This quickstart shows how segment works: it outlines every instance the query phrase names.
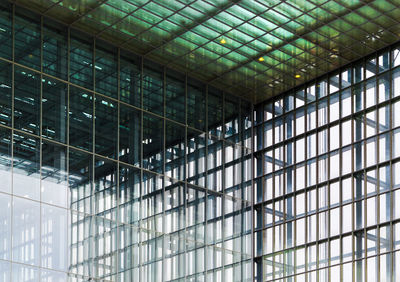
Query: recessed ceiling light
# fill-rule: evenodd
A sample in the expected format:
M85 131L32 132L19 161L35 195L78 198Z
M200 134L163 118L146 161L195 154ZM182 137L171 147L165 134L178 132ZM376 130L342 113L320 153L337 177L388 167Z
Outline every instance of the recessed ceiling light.
M259 59L258 57L258 61L263 62L264 60L263 56L262 58L261 56Z
M226 40L225 39L221 39L220 42L222 44L226 44Z
M295 77L297 79L301 77L301 75L300 74L296 74Z

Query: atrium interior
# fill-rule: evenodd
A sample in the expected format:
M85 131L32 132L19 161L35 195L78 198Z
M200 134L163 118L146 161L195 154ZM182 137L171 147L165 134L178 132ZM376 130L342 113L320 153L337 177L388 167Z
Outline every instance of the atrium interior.
M238 281L323 282L400 282L400 113L400 31L400 0L173 0L0 0L0 282L117 281L162 282L172 281L211 282Z

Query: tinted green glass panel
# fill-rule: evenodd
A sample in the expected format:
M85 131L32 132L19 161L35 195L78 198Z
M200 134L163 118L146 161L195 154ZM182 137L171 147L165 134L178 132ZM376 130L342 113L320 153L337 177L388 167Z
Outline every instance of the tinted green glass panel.
M119 160L127 163L139 166L140 165L141 139L141 112L133 108L120 104L119 127Z
M166 117L177 121L185 124L185 86L185 82L184 78L176 78L171 75L167 75L166 82Z
M117 158L117 149L118 127L118 103L100 96L96 95L95 114L95 153L112 158Z
M140 218L140 193L141 195L140 186L140 170L121 164L119 167L120 207L120 219L122 222L137 225ZM132 239L131 243L138 242L138 233L132 232L130 238ZM128 238L127 241L131 241Z
M161 173L163 170L162 164L163 164L163 139L164 130L163 119L157 117L149 114L143 114L143 136L142 140L143 154L143 167L147 169Z
M90 198L92 194L93 178L93 156L87 153L73 149L69 149L68 175L69 195L69 201L71 209L76 210L89 214L93 213L92 206L93 205L87 204L90 203Z
M57 144L50 142L46 141L42 143L42 151L41 174L41 200L47 203L52 204L63 207L67 207L68 200L67 197L67 168L68 170L67 161L67 147Z
M223 111L222 113L223 93L212 89L209 89L208 94L208 131L212 134L216 136L220 136L222 133L222 129L219 125L222 124Z
M71 82L90 89L93 89L93 51L92 44L75 38L71 36L70 43L70 71L69 76Z
M95 205L94 209L96 214L101 214L105 217L109 219L116 220L117 213L116 209L117 205L117 163L106 159L99 158L95 158L94 177L94 193ZM106 240L111 238L109 236L105 236L105 233L99 230L99 235ZM100 260L99 256L95 256L99 259Z
M183 180L185 177L185 127L179 125L172 122L166 122L166 145L165 173L166 175L172 178Z
M158 114L163 116L163 101L164 103L163 95L164 91L163 90L163 72L160 67L158 70L149 68L150 67L145 66L143 73L143 107L144 109Z
M68 100L67 85L57 80L44 76L42 80L42 87L43 91L42 98L42 114L42 136L51 139L64 143L68 142L67 141L67 118Z
M93 126L93 98L92 94L83 90L79 88L74 87L70 87L69 100L69 144L92 152Z
M39 138L14 132L13 137L13 156L14 160L13 165L13 193L17 195L31 199L38 200L40 199L40 143Z
M12 53L12 25L11 10L11 6L7 3L0 4L0 56L4 58L11 59Z
M114 50L107 52L97 48L96 50L95 73L96 80L95 85L95 91L114 98L117 98L117 94L118 90L117 89L118 85L117 81L118 71L118 63L117 56Z
M34 20L30 19L20 16L16 15L15 20L15 49L14 51L15 61L29 67L34 68L40 70L41 50L41 32L40 23Z
M3 124L7 125L11 125L11 111L12 113L11 106L11 98L12 84L11 80L12 72L12 68L11 64L0 62L0 118L0 123Z
M0 191L2 192L11 193L11 182L12 184L11 178L12 174L11 173L11 161L12 163L11 152L12 147L11 138L11 130L1 127L0 128L0 178L2 179L2 183L0 186ZM6 258L3 254L2 258Z
M14 77L15 81L14 96L14 124L15 128L39 135L40 129L40 76L39 74L20 67L15 67Z
M65 30L61 30L53 29L51 25L43 25L43 71L49 74L60 78L66 80L67 76L67 71L68 57L67 53L68 49L68 45L67 34Z
M121 101L128 103L137 107L141 107L141 96L140 98L141 92L141 75L140 66L138 62L129 60L121 56L120 61L120 97Z
M187 97L187 110L188 112L187 117L187 121L188 125L203 131L205 130L206 110L206 99L205 86L199 83L192 82L194 83L188 84Z

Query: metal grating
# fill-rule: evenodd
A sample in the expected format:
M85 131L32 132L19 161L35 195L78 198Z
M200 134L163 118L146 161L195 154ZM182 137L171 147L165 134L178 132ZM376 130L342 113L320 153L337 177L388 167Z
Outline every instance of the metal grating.
M256 0L221 0L217 1L207 0L101 0L16 0L15 3L32 9L101 38L115 43L122 47L200 79L229 92L256 102L262 101L382 48L400 39L400 0L337 0L333 1L319 0L289 0L285 1L271 0L266 1Z

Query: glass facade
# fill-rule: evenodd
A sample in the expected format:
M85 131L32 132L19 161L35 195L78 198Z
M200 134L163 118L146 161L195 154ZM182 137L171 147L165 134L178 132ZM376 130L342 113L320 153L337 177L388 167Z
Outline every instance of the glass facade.
M147 56L140 56L45 17L4 1L0 5L0 282L57 281L204 281L373 282L400 281L400 93L400 46L394 45L257 105L149 60ZM90 18L93 11L82 9L82 18ZM290 86L268 86L276 93ZM60 1L50 7L50 11L66 3ZM164 55L174 52L172 46ZM74 10L74 5L62 8Z
M0 281L246 281L252 278L251 132L251 103L228 95L203 83L86 35L3 1L0 8Z
M255 273L256 281L400 281L400 64L400 47L395 46L340 69L313 82L288 92L256 107L255 133L255 178L254 183Z

